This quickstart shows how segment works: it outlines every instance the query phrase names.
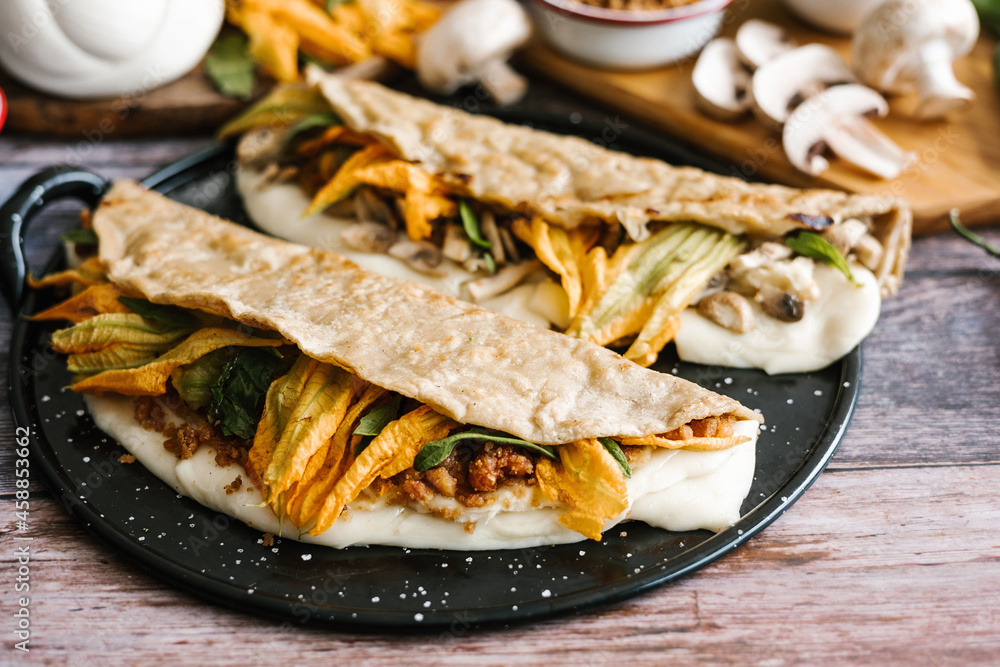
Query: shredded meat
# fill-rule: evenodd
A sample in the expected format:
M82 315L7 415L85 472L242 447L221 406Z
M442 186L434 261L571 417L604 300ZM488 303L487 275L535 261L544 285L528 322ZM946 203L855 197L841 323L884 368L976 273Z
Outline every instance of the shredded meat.
M136 462L136 457L131 454L122 454L118 459L118 463L129 464Z
M262 542L263 546L268 547L272 546L274 543L274 535L270 533L264 533L262 538Z
M237 475L237 477L229 484L224 487L227 495L230 495L235 492L239 490L242 486L243 479L241 475Z
M731 416L727 415L720 417L711 417L701 420L695 420L670 432L663 434L664 438L671 440L686 440L694 438L723 438L732 436L734 432Z
M508 445L497 445L493 443L486 443L481 451L472 461L469 466L468 475L469 483L476 492L486 492L495 491L503 479L525 477L534 474L534 463L523 451Z

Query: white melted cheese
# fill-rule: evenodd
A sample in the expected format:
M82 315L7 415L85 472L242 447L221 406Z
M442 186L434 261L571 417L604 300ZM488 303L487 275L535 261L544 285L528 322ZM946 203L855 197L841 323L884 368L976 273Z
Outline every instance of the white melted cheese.
M561 511L532 488L517 492L511 487L497 491L495 502L484 508L466 508L453 499L435 497L438 508L460 513L460 520L445 519L419 505L392 505L362 497L351 503L342 518L320 536L298 535L292 526L282 528L270 508L259 506L263 498L239 466L218 467L213 448L201 447L191 458L183 461L163 448L164 435L145 430L134 420L134 398L118 396L84 397L97 426L114 438L143 465L180 494L193 498L204 506L236 518L261 531L336 548L368 544L459 550L490 550L578 542L587 538L557 522ZM626 520L638 520L673 532L700 529L719 531L736 521L754 476L757 422L743 421L733 425L738 434L750 436L753 440L728 450L713 452L659 450L627 480L629 510L606 523L606 529ZM242 488L228 495L224 489L238 476L243 477ZM475 522L474 531L466 530L468 522Z
M264 174L238 166L236 174L237 186L249 216L258 227L267 233L299 244L331 251L347 258L368 270L382 275L423 283L448 296L468 300L468 296L462 289L463 284L483 276L471 273L454 261L444 258L438 268L445 273L442 277L431 276L414 270L398 258L385 254L359 252L345 245L340 235L343 231L356 223L356 219L335 217L321 213L304 218L302 216L310 201L299 186L293 183L265 184ZM545 328L554 323L564 329L568 324L568 300L563 290L548 279L544 271L540 271L504 294L478 303L481 307Z
M735 333L703 317L692 307L681 314L681 325L675 341L680 358L689 362L740 368L760 368L771 374L814 371L824 367L848 353L870 333L879 318L881 300L876 278L869 270L857 265L852 265L852 273L862 286L854 286L836 268L817 263L813 274L821 295L806 304L804 317L798 322L783 322L768 316L754 302L755 328L746 334Z

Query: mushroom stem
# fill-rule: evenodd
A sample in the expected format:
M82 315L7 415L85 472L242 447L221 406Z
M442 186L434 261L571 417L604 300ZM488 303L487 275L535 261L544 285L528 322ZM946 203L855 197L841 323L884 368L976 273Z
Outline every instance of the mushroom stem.
M838 131L826 138L831 151L867 172L885 179L893 179L913 162L913 154L902 149L863 116L847 116L838 120L835 124Z
M515 103L523 98L527 90L528 84L527 80L508 66L505 60L495 59L484 64L480 70L479 77L479 82L488 93L499 105L504 106Z
M975 98L974 92L956 79L952 65L953 54L949 46L941 41L932 41L922 46L917 57L919 68L916 84L921 98L915 113L918 118L940 118L955 110L965 107Z

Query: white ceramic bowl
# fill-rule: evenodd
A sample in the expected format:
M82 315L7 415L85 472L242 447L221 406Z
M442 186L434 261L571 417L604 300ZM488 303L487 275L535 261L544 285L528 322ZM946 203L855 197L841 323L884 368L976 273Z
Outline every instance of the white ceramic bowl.
M820 29L837 34L849 35L855 31L865 16L885 0L784 0L786 5L793 13L806 22Z
M553 47L575 60L599 68L628 70L645 69L673 63L696 54L718 31L726 8L733 0L704 0L677 8L649 11L614 10L596 7L571 0L532 0L531 7L538 30Z

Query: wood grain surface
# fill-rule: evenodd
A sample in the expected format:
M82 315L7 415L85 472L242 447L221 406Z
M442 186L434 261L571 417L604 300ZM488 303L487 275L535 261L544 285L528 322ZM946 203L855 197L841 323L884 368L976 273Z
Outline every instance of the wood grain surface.
M694 575L626 601L583 614L504 629L471 632L458 617L450 630L421 634L368 633L298 626L219 607L180 592L95 539L52 498L35 473L30 482L30 530L18 534L14 513L14 432L7 409L0 416L0 663L79 664L252 664L328 662L392 666L417 660L423 664L722 665L945 665L996 664L1000 646L1000 402L1000 263L950 234L916 240L909 273L899 295L886 302L877 330L867 339L861 396L851 428L825 474L784 516L744 546ZM76 142L0 137L0 201L34 171L68 157L108 175L139 177L208 143L206 138L97 142L83 158L73 154ZM30 655L13 651L13 612L15 608L16 536L32 536ZM60 232L75 223L75 206L63 203L50 208L30 231L28 257L37 266L50 252ZM537 84L525 106L601 119L610 112ZM0 317L0 350L10 346L11 318ZM982 232L1000 244L1000 229ZM6 383L2 383L0 403L7 405Z
M205 73L202 65L168 85L145 92L120 96L114 99L80 100L61 99L29 88L0 71L0 87L4 90L9 106L7 128L15 131L71 138L97 139L111 136L126 137L211 132L244 107L246 102L221 95L213 86ZM253 96L260 95L273 82L258 80Z
M733 173L804 187L829 187L864 193L897 196L909 200L914 209L917 234L944 229L948 211L955 206L963 210L963 220L970 224L991 224L1000 218L1000 99L995 88L991 57L997 42L993 35L983 34L973 52L956 64L956 77L976 91L978 98L972 107L954 115L949 121L921 122L907 118L901 111L906 101L893 101L890 116L875 123L902 147L917 154L916 162L895 180L885 181L864 174L841 160L832 160L832 168L816 179L793 169L780 146L780 136L751 118L735 123L717 122L695 109L690 62L642 72L629 73L602 71L576 64L538 42L520 58L525 65L599 101L622 110L670 134L705 149L732 163ZM793 18L778 0L753 0L733 3L724 21L723 34L732 35L747 17L761 17L784 25L800 44L823 42L840 51L850 63L850 39L819 33Z

